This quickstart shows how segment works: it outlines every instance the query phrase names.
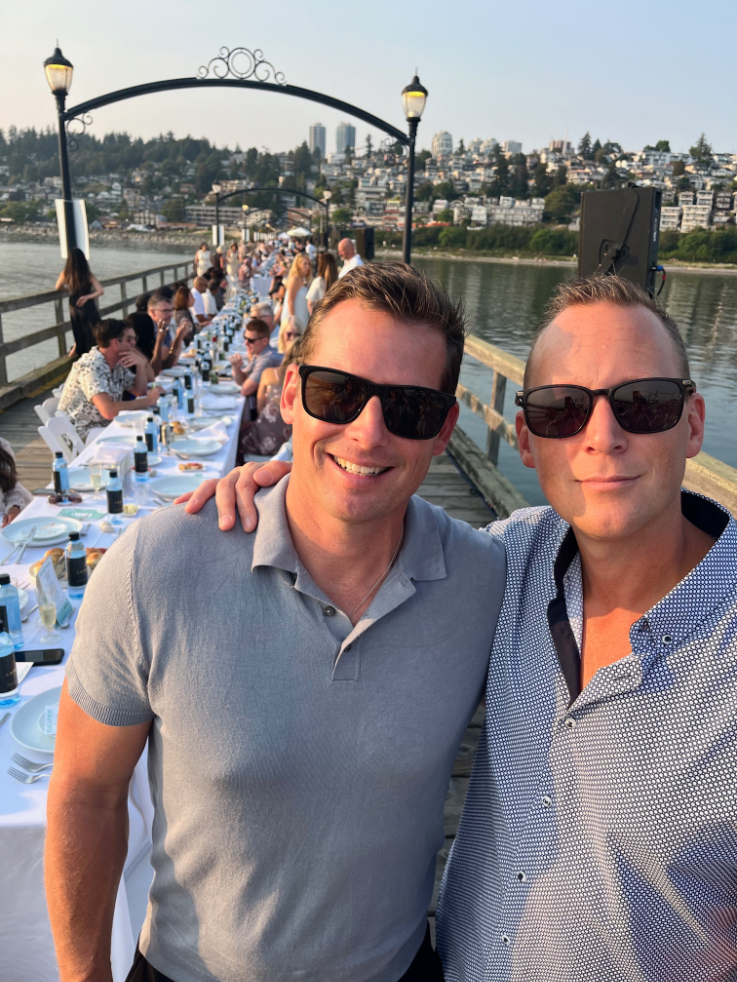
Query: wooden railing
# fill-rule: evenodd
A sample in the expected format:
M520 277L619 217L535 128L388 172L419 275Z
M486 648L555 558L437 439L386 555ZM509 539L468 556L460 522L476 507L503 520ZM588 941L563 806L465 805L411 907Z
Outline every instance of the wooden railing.
M0 409L5 408L60 376L68 369L67 346L67 333L72 329L68 315L68 295L61 291L51 290L0 301ZM136 296L151 289L181 280L191 282L194 266L190 259L178 263L172 263L102 280L101 285L107 290L117 286L120 290L120 300L100 308L100 316L105 318L121 310L126 317ZM53 322L50 326L33 331L8 341L4 340L2 315L45 304L54 304ZM58 343L58 358L17 379L8 380L7 356L55 338ZM128 292L128 285L140 280L140 287Z
M459 384L456 393L459 400L486 422L487 430L485 452L481 449L457 426L448 449L491 506L500 517L506 517L514 510L529 504L497 468L500 439L505 440L511 447L518 448L514 423L503 415L507 380L514 383L515 390L522 388L525 364L522 360L479 338L471 336L466 339L465 357L477 360L492 370L489 405L464 385ZM737 469L703 452L696 457L687 461L684 485L687 489L704 494L718 501L737 516Z

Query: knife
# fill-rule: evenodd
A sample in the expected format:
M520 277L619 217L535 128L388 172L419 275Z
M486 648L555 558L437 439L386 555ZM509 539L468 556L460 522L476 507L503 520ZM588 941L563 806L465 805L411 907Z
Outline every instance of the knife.
M3 725L10 716L10 712L6 712L0 719L0 727Z

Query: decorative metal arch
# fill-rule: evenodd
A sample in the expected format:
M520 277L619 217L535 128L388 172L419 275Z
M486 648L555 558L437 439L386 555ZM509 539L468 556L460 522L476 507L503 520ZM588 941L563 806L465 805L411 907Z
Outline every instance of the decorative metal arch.
M239 195L256 192L272 192L293 195L299 197L303 197L315 202L325 208L328 206L328 202L319 199L303 191L279 186L250 186L222 194L221 192L218 196L220 202Z

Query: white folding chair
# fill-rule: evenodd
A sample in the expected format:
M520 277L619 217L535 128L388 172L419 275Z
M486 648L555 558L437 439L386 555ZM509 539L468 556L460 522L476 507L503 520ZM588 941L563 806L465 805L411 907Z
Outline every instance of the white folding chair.
M58 450L65 454L65 448L60 445L54 433L53 434L46 424L38 428L38 432L50 450L53 456Z
M37 414L41 420L42 424L46 425L51 417L53 417L57 410L60 401L59 397L51 397L44 400L41 404L34 407Z
M84 444L66 415L62 413L58 413L54 417L50 418L47 424L47 428L54 434L68 463L78 456L84 448Z

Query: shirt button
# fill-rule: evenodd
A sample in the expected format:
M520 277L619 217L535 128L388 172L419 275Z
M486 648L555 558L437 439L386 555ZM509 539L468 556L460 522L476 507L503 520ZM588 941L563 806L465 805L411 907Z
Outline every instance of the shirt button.
M671 636L667 634L661 638L662 643L666 645L671 643L672 641L672 636Z
M552 807L552 798L548 795L544 795L542 798L543 807L548 808Z
M335 615L336 611L334 607L330 605L326 605L323 609L324 616L330 617Z
M525 873L523 871L519 871L516 875L517 880L522 883L526 882L527 878Z
M503 937L501 938L502 942L505 946L509 946L510 944L510 939L506 934L501 936Z
M564 725L570 730L574 730L576 726L576 719L572 717L565 718Z

